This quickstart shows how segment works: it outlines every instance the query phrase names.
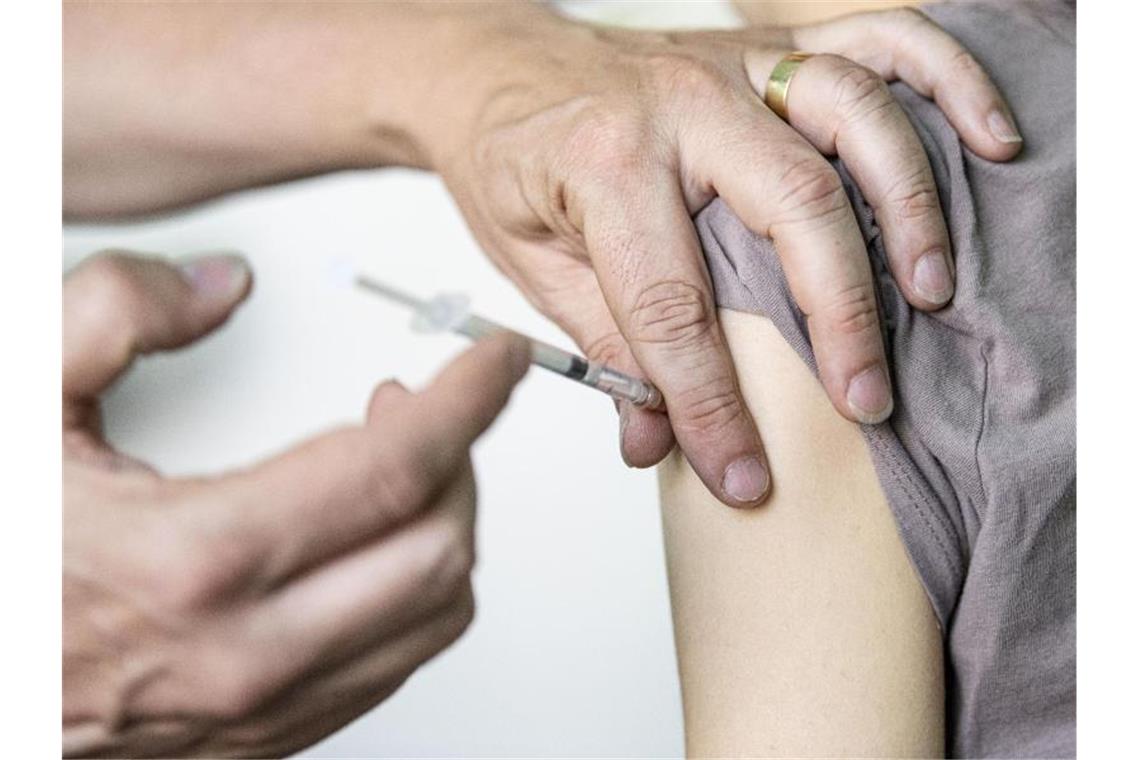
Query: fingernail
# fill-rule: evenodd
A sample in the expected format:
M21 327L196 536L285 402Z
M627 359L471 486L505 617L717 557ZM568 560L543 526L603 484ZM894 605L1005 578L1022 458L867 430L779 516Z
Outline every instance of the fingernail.
M918 261L914 269L913 278L913 284L916 291L926 300L936 304L943 304L949 300L953 292L953 284L946 258L941 249L933 249L922 256Z
M232 295L244 288L249 280L250 272L248 264L239 254L210 254L192 257L180 263L179 268L186 281L197 291L203 294L213 296Z
M862 372L850 381L847 391L847 400L855 416L864 424L876 424L885 420L893 410L893 401L889 381L885 370L881 364L876 364Z
M1004 143L1015 143L1022 142L1023 138L1014 126L1010 118L999 109L995 109L988 114L987 121L991 132L996 139Z
M769 474L767 469L757 456L746 456L735 461L726 468L723 480L723 489L726 495L739 502L755 502L764 496L768 489L769 483Z

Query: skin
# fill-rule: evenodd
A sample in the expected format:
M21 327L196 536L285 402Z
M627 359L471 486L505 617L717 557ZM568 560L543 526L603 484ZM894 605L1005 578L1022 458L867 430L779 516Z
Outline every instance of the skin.
M767 432L772 463L787 474L762 509L751 511L722 510L682 457L673 454L658 468L688 754L697 757L935 757L944 754L944 694L941 635L934 613L900 539L858 426L837 415L808 369L768 320L756 315L723 311L720 317L748 407Z
M100 434L98 396L141 354L184 346L216 329L250 290L250 272L234 257L203 258L174 265L159 259L115 254L91 257L64 280L63 392L64 508L63 752L67 756L275 756L293 753L341 727L393 693L418 666L453 642L470 623L474 609L470 579L474 555L475 488L467 449L500 411L530 362L527 344L504 336L481 342L450 364L426 390L414 394L391 380L375 389L364 424L333 430L248 469L210 478L169 478L111 448Z
M872 11L913 7L921 4L907 0L812 0L808 3L801 0L733 0L733 4L740 13L750 24L761 25L801 25L831 20L843 15Z
M949 298L953 283L925 296L916 275L924 254L952 265L925 158L880 79L902 78L936 99L971 149L992 160L1009 160L1021 146L1000 96L970 57L924 18L913 13L866 16L814 27L675 34L605 30L567 21L531 4L438 3L66 3L64 30L64 209L67 217L103 219L158 212L242 189L340 169L403 165L440 172L488 254L537 306L567 330L591 356L652 379L665 392L669 417L621 409L622 453L630 465L652 465L678 442L708 493L734 507L756 506L773 488L764 449L734 372L692 230L690 214L719 194L757 231L774 237L811 329L829 401L847 418L881 420L891 407L865 255L850 209L822 152L843 155L879 213L892 265L908 297L920 308L936 308ZM378 387L365 425L331 433L250 470L210 479L169 479L109 448L99 432L98 396L140 353L182 346L221 324L249 289L249 272L232 259L204 260L179 267L119 255L85 263L65 284L64 386L65 498L64 750L66 754L260 756L292 752L326 735L388 696L416 666L453 640L469 621L473 487L466 449L500 409L525 366L525 350L495 340L466 354L420 395L390 383ZM789 98L790 126L773 117L756 94L778 58L796 47L823 53L801 66ZM870 369L882 382L852 385ZM1006 131L991 128L994 113L1005 118Z
M460 3L118 4L68 3L64 12L64 212L73 217L108 217L152 212L250 186L344 168L408 165L440 172L485 251L537 307L563 327L591 357L653 380L664 393L669 416L621 408L622 456L634 467L655 464L678 442L702 481L724 503L741 508L760 504L773 484L759 430L743 405L689 216L719 194L755 231L774 238L794 293L807 317L825 389L840 415L870 423L886 419L893 406L866 255L852 211L823 153L843 156L878 213L892 267L908 299L919 309L939 308L953 293L952 258L929 167L910 125L882 82L898 78L936 99L971 150L994 161L1009 160L1021 149L1011 115L984 72L957 43L915 11L866 14L808 27L675 34L604 29L568 21L537 5ZM790 126L771 113L757 94L777 60L794 48L823 53L801 65L788 99Z

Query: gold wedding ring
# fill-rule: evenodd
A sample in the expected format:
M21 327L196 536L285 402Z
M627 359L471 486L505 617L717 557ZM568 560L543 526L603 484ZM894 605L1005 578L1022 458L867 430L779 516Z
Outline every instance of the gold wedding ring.
M765 90L764 100L767 106L783 120L788 121L787 102L787 95L792 78L802 62L811 57L811 53L799 51L787 55L776 64L769 76Z

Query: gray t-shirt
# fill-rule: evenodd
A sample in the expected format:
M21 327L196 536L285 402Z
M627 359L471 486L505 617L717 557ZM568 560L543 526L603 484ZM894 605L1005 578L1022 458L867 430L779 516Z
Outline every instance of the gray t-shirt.
M1075 749L1075 7L1065 2L928 7L927 13L973 52L1008 98L1026 142L1024 152L1012 163L994 164L966 150L937 106L898 82L890 88L912 120L934 169L956 256L957 290L951 306L934 313L919 312L906 302L887 269L882 242L873 215L841 163L836 162L862 226L877 283L886 346L893 368L897 408L888 424L863 429L882 486L907 549L927 591L943 630L946 654L948 753L954 756L1073 756ZM720 306L767 316L814 371L815 366L803 317L793 301L771 242L749 232L724 204L716 200L696 220Z

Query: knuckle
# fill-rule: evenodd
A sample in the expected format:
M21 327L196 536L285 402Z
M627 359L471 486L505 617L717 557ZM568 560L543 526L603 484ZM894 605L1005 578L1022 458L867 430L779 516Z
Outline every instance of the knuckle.
M902 29L909 30L931 23L929 18L917 8L911 7L902 7L881 12L887 20Z
M236 536L220 536L216 539L196 547L194 540L171 552L171 558L164 562L165 567L154 573L155 594L157 602L167 610L183 614L203 612L238 586L247 576L245 563L238 560L239 556L248 553L248 547Z
M89 281L98 287L130 285L130 263L132 256L124 251L111 249L98 252L82 264L82 270Z
M898 218L905 220L926 217L934 213L939 213L941 209L938 193L932 182L921 180L918 184L910 186L888 198L888 202L893 207Z
M646 130L642 127L640 118L624 109L609 107L598 104L585 110L570 134L567 143L568 155L581 157L584 166L596 180L603 182L614 182L624 179L631 171L640 168L644 160L644 147L646 143Z
M508 162L510 154L509 144L518 137L512 132L491 129L479 131L474 137L471 146L471 157L475 170L488 179L501 182L505 174L504 169Z
M583 348L584 353L592 360L607 364L613 364L616 359L622 355L626 343L619 332L613 331L602 335L588 342Z
M421 557L423 564L419 569L421 577L425 578L440 598L449 599L468 582L475 563L475 553L473 541L469 531L462 525L450 521L435 532L429 548Z
M167 611L189 616L208 612L211 608L242 594L253 592L265 568L271 564L272 552L255 522L246 520L242 510L231 510L232 504L219 502L211 481L186 479L168 488L158 498L167 503L167 509L152 516L147 538L151 560L148 566L154 596ZM211 507L216 503L223 508L221 515Z
M643 343L660 344L679 349L687 349L706 339L714 325L713 312L708 295L702 288L681 280L665 280L646 287L635 297L630 314L630 333L634 340Z
M213 584L208 577L208 570L204 570L195 563L181 563L176 571L168 574L164 573L165 577L155 582L157 602L165 609L181 613L195 612L205 607L213 593Z
M945 70L950 77L972 79L983 77L984 73L980 64L968 50L960 49L953 55L947 63Z
M160 534L153 537L153 542L142 557L140 572L144 574L144 591L157 607L167 613L184 614L195 612L204 607L212 591L212 583L208 578L209 566L194 548L193 543L182 537L173 537L168 534Z
M244 720L255 713L270 698L269 689L244 660L239 661L234 657L216 657L209 701L205 711L216 718L227 722Z
M645 62L648 77L655 90L666 98L678 100L682 103L690 103L696 100L707 100L710 95L720 93L730 85L724 72L713 63L703 58L676 53L666 53L650 56Z
M85 318L97 324L114 325L121 322L121 315L133 311L138 302L138 296L130 270L128 255L117 252L107 252L99 254L83 264L83 284L80 293Z
M822 316L831 330L844 335L857 335L877 328L877 309L875 296L872 285L868 282L854 285L844 289L833 296L823 309Z
M102 352L110 361L125 365L136 349L144 321L154 330L166 329L172 317L169 312L148 295L138 275L139 266L147 260L142 257L117 251L102 253L82 264L72 290L65 285L69 320L85 333L90 344L99 346Z
M888 87L878 74L866 67L848 62L834 84L835 100L835 112L843 119L849 121L864 119L869 115L885 107L889 107L893 101Z
M780 189L776 204L788 216L799 218L827 217L843 210L846 204L846 198L839 175L821 158L816 155L792 161L779 175L777 185Z
M375 464L371 474L371 493L376 501L378 510L401 518L418 512L427 497L430 485L423 482L427 476L427 468L418 465L410 451L383 457Z
M722 381L703 384L676 395L675 399L671 399L671 415L675 409L676 420L675 425L688 432L701 436L709 436L717 434L738 423L744 416L744 409L739 399L735 385L730 379L726 378Z

